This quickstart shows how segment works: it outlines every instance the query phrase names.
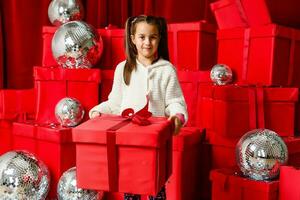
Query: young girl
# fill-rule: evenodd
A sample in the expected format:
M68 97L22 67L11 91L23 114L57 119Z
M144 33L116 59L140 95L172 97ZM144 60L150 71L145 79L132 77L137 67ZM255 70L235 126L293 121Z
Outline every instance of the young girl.
M148 110L155 116L168 116L168 119L174 122L175 128L174 135L178 134L182 126L184 125L188 118L185 100L183 96L181 88L178 81L176 71L173 65L168 61L169 57L167 37L167 26L164 18L140 15L142 16L131 17L126 21L125 32L126 60L118 64L115 71L113 85L107 101L101 103L90 110L89 115L91 119L104 113L109 114L120 114L125 108L133 108L135 112L143 108L149 99L149 106ZM141 196L137 195L124 194L124 200L139 200ZM166 199L164 189L155 197L150 196L149 200L160 199Z

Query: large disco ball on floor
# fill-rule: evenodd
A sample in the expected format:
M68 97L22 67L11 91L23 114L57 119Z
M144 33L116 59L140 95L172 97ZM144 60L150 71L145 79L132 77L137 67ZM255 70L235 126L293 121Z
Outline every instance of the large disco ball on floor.
M39 160L33 155L27 152L23 151L10 151L0 156L0 199L9 200L41 200L45 199L49 190L50 178L49 172L46 166Z
M56 118L61 125L65 127L72 127L78 125L82 120L84 116L84 109L80 102L77 99L73 98L68 97L61 99L57 104L55 108L55 114Z
M225 85L231 82L232 80L232 71L227 65L223 64L215 64L211 70L210 75L211 80L217 85Z
M288 158L288 152L287 147L283 140L274 132L270 130L266 129L255 129L245 134L239 141L236 147L236 155L237 163L241 170L244 175L253 179L258 180L270 180L276 178L279 174L279 170L280 166L286 163Z
M99 59L102 53L103 49L103 43L102 39L96 30L89 25L84 22L80 21L71 21L60 26L56 31L52 39L52 52L54 57L60 66L64 68L76 69L81 68L91 68Z
M80 0L52 0L48 8L48 16L51 23L56 26L59 26L70 21L78 20L82 20L84 15L84 10Z
M57 195L59 200L101 200L103 197L103 192L100 192L93 190L82 189L77 187L76 171L76 167L72 167L74 168L71 168L65 172L63 174L60 179L58 183L57 190Z

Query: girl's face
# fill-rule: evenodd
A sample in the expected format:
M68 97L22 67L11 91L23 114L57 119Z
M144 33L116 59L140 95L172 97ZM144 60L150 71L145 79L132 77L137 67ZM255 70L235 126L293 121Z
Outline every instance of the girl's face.
M137 57L140 61L145 60L150 61L150 63L156 59L157 51L160 39L158 29L155 25L149 24L145 22L140 22L136 24L136 30L134 35L131 35L132 42L135 44L137 51Z

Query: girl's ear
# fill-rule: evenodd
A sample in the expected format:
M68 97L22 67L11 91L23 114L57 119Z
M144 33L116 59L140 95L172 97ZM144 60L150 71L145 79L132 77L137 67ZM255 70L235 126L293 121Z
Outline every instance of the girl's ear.
M130 35L131 40L134 45L135 45L135 36L134 35Z

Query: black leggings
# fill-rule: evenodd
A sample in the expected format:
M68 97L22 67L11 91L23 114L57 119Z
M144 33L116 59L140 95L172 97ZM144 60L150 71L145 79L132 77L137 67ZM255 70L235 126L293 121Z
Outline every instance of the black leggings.
M154 197L152 196L148 196L148 200L166 200L166 196L165 187L163 187L159 193ZM125 192L124 196L124 200L141 200L141 196L140 195L130 194L126 194Z

